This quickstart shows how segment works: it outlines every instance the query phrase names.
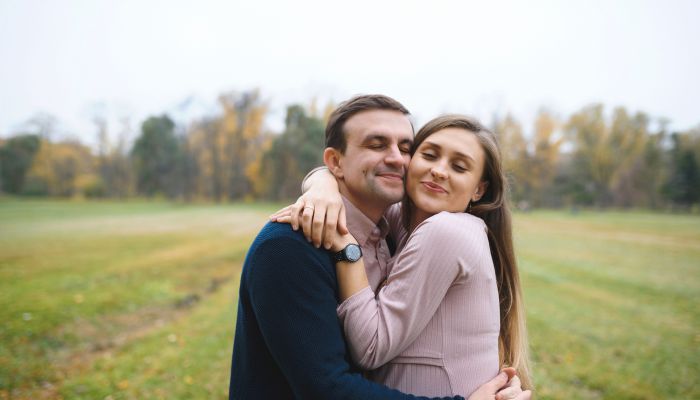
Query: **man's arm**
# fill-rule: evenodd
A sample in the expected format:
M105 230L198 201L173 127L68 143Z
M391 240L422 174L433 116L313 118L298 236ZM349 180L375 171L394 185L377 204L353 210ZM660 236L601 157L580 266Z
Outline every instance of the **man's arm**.
M516 375L516 369L508 367L504 369L495 377L480 387L470 396L468 400L531 400L532 392L531 390L522 391L520 379Z
M277 364L283 372L296 397L306 399L332 398L337 399L419 399L414 396L408 395L364 379L358 374L350 373L350 367L346 359L346 349L336 315L335 277L324 264L327 254L308 245L297 235L272 239L260 245L254 255L254 265L247 277L252 304L264 340Z

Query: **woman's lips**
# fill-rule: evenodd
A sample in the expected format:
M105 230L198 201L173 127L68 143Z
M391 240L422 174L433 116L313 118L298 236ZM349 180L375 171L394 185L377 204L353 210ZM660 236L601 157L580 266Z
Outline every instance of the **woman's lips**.
M432 182L426 181L420 183L428 190L432 192L439 193L447 193L447 192L444 188L439 185Z

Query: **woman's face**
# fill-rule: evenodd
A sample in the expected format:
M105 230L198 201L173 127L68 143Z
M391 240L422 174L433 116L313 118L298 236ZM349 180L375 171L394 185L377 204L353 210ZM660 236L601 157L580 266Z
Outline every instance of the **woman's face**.
M487 183L481 181L484 167L485 153L475 134L460 128L447 128L436 132L425 139L418 147L409 165L407 177L407 194L416 206L416 216L423 219L442 211L459 212L465 211L470 201L475 201L480 199L486 189Z

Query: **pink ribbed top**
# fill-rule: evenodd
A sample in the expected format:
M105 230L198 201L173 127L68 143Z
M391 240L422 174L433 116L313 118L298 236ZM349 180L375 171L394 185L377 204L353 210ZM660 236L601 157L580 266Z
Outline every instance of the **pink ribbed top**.
M427 396L469 395L480 386L498 374L499 301L494 268L490 253L485 224L482 220L469 214L442 212L427 219L418 226L410 237L400 224L400 208L395 206L386 214L392 232L398 239L397 254L391 262L387 283L375 296L370 286L353 295L338 307L338 314L344 329L352 358L363 368L373 370L371 376L373 380L408 393ZM378 282L370 282L373 288Z

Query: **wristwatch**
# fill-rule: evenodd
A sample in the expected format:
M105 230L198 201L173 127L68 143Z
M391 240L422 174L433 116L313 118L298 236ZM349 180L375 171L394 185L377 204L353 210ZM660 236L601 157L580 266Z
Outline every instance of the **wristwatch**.
M356 244L348 244L345 248L338 252L332 254L333 262L339 262L343 261L348 262L355 262L359 260L362 256L362 251L360 246Z

